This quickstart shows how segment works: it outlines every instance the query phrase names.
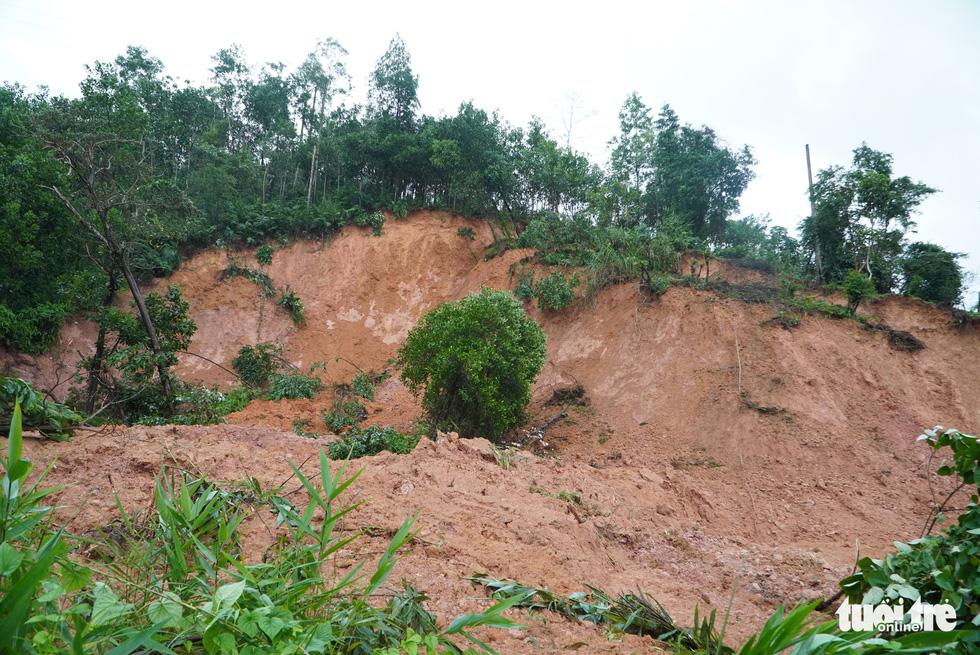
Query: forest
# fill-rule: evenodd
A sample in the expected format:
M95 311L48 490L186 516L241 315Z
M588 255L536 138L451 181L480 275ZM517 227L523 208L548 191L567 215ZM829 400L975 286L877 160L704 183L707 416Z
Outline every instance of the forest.
M407 582L381 607L370 601L385 583L400 551L417 539L419 510L388 534L374 526L362 534L391 538L369 578L358 563L339 585L312 572L358 536L339 536L344 516L361 505L340 498L354 478L328 463L386 451L407 455L426 435L425 424L413 435L365 422L376 389L391 373L359 369L351 382L334 383L334 405L320 409L325 427L343 439L320 450L319 471L309 477L291 462L292 475L310 500L302 507L254 478L230 492L188 474L156 477L150 518L128 513L116 494L115 551L88 550L110 563L99 569L75 563L44 499L59 490L26 483L32 466L23 455L22 423L56 443L82 423L166 425L215 423L253 399L314 398L323 388L315 363L305 372L290 364L282 343L247 344L230 363L242 385L220 391L183 383L173 372L197 328L178 285L145 296L140 287L176 271L184 258L204 249L254 247L258 269L233 259L220 278L243 276L305 326L303 301L264 272L277 246L299 239L328 239L347 225L384 232L386 223L423 208L483 219L494 237L485 260L512 248L533 248L535 266L518 273L514 292L486 290L432 311L409 336L395 363L410 391L459 389L475 366L452 361L441 370L420 370L478 344L481 364L502 353L514 356L479 381L494 388L477 412L448 392L422 399L430 427L495 440L479 463L508 471L517 452L498 438L524 423L530 385L546 362L545 335L516 301L537 298L541 312L557 312L618 282L631 281L651 300L677 284L724 290L720 280L679 270L684 256L733 260L780 278L779 315L763 322L791 329L801 321L790 309L859 322L868 332L897 332L855 310L877 294L902 293L962 314L962 255L913 239L919 206L938 189L894 172L892 156L861 143L850 162L819 170L810 190L813 211L793 233L764 216L739 216L739 199L754 177L751 146L731 147L713 128L688 124L668 105L652 110L635 92L624 100L606 162L595 163L535 119L522 128L465 100L453 117L420 114L419 84L405 42L396 35L371 74L364 104L354 103L344 47L324 39L295 71L277 62L254 66L237 45L214 54L211 83L199 88L167 76L162 62L137 46L109 62L92 63L75 99L6 83L0 95L0 347L40 355L55 343L66 320L82 315L99 327L92 354L83 358L69 406L51 403L20 378L0 377L7 442L0 515L0 652L335 652L494 652L468 630L477 627L520 628L501 614L513 606L657 638L678 652L736 653L722 643L739 580L736 576L725 613L694 614L693 628L679 628L660 604L639 590L614 599L595 587L568 596L474 574L496 603L481 613L464 613L441 630L422 603L430 599ZM837 630L833 622L809 623L819 601L779 607L738 653L976 652L980 516L973 493L980 455L976 437L939 427L918 438L934 451L952 450L935 475L960 480L946 501L929 506L931 532L956 490L972 494L956 525L912 541L884 560L861 559L839 588L855 604L918 598L954 606L957 631L883 636L883 629ZM238 525L259 510L274 515L280 540L255 564L239 562ZM752 400L742 381L742 350L730 316L737 368L736 410L783 418L791 412ZM579 493L531 487L528 494L567 505L578 526L597 513ZM847 306L795 294L804 288L841 292ZM722 468L722 462L670 460L671 470ZM472 331L498 321L495 343ZM656 506L657 532L674 510ZM297 420L292 437L319 437ZM473 239L474 227L459 227L453 238ZM574 407L583 422L593 410L583 403ZM614 435L607 425L598 445Z
M158 299L157 319L139 292L139 281L170 274L186 254L209 246L230 247L333 234L344 225L372 226L379 234L386 210L397 218L424 206L486 218L496 237L495 251L515 246L536 248L547 265L601 268L600 284L637 277L650 284L655 271L670 272L674 253L692 250L716 257L739 258L801 282L848 285L859 294L902 292L951 308L960 302L962 275L957 255L931 243L910 242L918 205L936 189L892 173L892 156L860 144L850 165L819 170L812 191L814 213L800 224L796 237L764 216L738 217L740 196L752 179L755 161L750 147L731 148L711 127L686 124L668 104L655 113L635 92L626 99L619 114L620 132L609 139L609 160L600 165L548 133L540 119L517 128L498 115L462 101L456 115L435 117L419 114L418 83L405 42L396 35L370 75L366 104L349 103L353 83L346 66L347 50L327 38L292 72L279 62L253 66L237 45L214 54L210 85L196 88L164 75L164 64L141 47L130 47L112 62L91 64L77 98L54 97L7 82L0 94L0 345L17 352L42 353L52 344L67 316L90 314L102 329L144 340L157 359L181 330L159 314L180 298ZM118 293L129 288L136 303L136 318L113 308ZM166 384L164 361L155 364Z

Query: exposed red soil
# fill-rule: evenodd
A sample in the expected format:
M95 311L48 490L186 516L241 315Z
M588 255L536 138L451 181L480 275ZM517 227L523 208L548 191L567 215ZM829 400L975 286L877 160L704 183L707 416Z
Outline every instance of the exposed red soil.
M429 608L445 619L481 606L482 592L462 578L483 573L569 594L587 583L615 594L640 588L654 595L680 623L691 621L695 608L725 610L733 585L738 584L727 641L733 644L758 628L778 604L830 594L854 564L856 542L864 555L882 555L897 541L917 538L939 489L927 447L915 442L922 429L939 423L974 433L980 424L980 338L973 327L954 327L948 313L913 300L891 297L861 309L925 341L927 349L906 353L890 347L886 334L863 330L857 323L804 316L795 330L764 323L777 313L767 304L747 304L711 291L675 287L658 299L645 300L634 283L602 290L595 302L544 315L530 303L526 308L548 334L548 362L535 386L531 426L540 426L562 409L545 404L556 388L581 383L589 399L548 428L544 453L512 452L510 468L501 468L488 442L444 436L405 456L381 455L351 462L365 471L354 485L356 500L369 500L352 518L350 528L381 527L360 543L364 553L382 550L382 535L418 510L422 531L394 572L431 596ZM350 381L357 369L382 371L418 317L439 303L487 286L507 289L517 284L510 268L531 254L515 250L485 262L479 259L492 237L486 223L425 211L402 220L388 218L381 238L364 229L348 229L328 243L299 242L277 250L268 271L277 285L293 290L305 304L308 327L297 329L288 315L242 278L222 279L232 254L216 249L192 257L167 283L180 283L199 328L191 349L227 367L242 345L281 339L298 367L325 360L327 381ZM325 432L319 410L333 402L329 388L312 401L254 402L223 426L135 428L79 435L71 443L30 442L27 455L41 464L58 458L49 482L76 485L60 499L66 517L82 503L75 525L106 524L115 514L112 490L133 510L149 503L154 475L168 461L230 482L253 476L270 488L289 480L289 460L311 471L322 443L292 433L294 421L305 418L311 430ZM501 653L546 652L584 641L578 652L635 652L649 642L632 636L616 642L595 627L513 613L530 629L483 634ZM50 389L77 354L91 347L91 328L82 322L64 331L61 348L47 358L6 358L8 367ZM413 431L421 410L394 376L379 387L368 422ZM232 376L203 359L184 356L180 374L189 381L226 386ZM765 283L764 275L714 260L709 273L735 284ZM258 519L249 519L254 554L271 539ZM555 497L560 491L579 493L586 507L576 507ZM475 242L457 235L460 226L475 229ZM233 255L257 267L252 250Z

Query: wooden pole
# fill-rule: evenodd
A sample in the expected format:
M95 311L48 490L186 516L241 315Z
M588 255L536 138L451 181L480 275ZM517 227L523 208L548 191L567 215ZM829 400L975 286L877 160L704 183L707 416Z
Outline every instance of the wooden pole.
M816 212L813 193L813 184L809 145L806 143L806 155L809 186L809 196L811 212L811 220L815 219ZM822 268L818 230L814 230L814 242L815 264L818 282L822 285Z

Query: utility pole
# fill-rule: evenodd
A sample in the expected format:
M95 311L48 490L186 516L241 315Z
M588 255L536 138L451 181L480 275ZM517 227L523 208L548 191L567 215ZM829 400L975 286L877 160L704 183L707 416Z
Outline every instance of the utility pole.
M816 212L813 193L813 189L812 170L811 166L809 145L806 143L806 155L809 185L809 196L811 211L811 220L815 219ZM818 282L822 285L822 270L819 237L818 231L814 229L814 242L815 264Z

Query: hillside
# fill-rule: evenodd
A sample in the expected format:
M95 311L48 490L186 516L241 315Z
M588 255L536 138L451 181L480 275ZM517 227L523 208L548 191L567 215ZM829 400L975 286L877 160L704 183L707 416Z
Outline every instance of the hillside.
M445 436L404 456L385 454L352 463L366 470L354 487L357 501L368 499L348 527L374 529L361 548L372 553L406 516L419 510L422 531L394 572L432 597L428 607L444 619L478 608L482 592L461 578L480 573L570 594L587 583L614 593L640 588L656 597L680 623L691 621L695 607L724 609L737 582L729 643L759 628L776 605L831 594L853 565L857 542L862 555L882 555L894 541L918 538L933 499L942 493L926 448L914 441L923 428L941 424L973 433L980 427L980 337L972 326L953 327L949 314L919 301L892 296L862 308L896 329L911 331L928 346L914 353L894 349L883 332L863 330L858 323L805 316L794 330L765 323L777 313L772 307L691 288L673 288L657 300L642 299L634 283L603 289L592 306L582 302L563 312L542 314L532 303L525 307L548 334L548 361L534 389L533 426L541 426L562 409L547 403L557 388L580 383L589 399L548 428L545 453L514 453L509 468L500 467L488 442ZM485 223L423 211L403 220L389 217L379 238L366 229L348 228L330 242L298 242L276 250L267 273L303 300L309 325L298 329L282 309L260 298L254 283L220 275L233 257L254 263L254 251L208 250L192 257L167 281L181 285L199 329L190 349L207 359L184 356L179 374L188 381L225 386L232 376L207 360L227 366L242 345L280 339L298 367L327 361L325 380L349 382L358 367L381 371L420 316L439 303L487 286L510 289L517 283L511 268L532 253L514 250L485 262L481 254L492 238ZM264 488L288 483L290 460L309 470L319 443L291 432L297 418L321 428L320 409L333 401L330 389L312 401L254 402L225 426L130 428L78 435L72 443L30 441L26 455L37 462L59 461L48 482L76 485L58 500L67 519L84 492L91 494L74 525L107 525L115 516L113 490L133 510L150 503L153 474L167 461L221 480L259 479ZM531 628L486 636L501 653L546 652L582 642L579 652L632 652L646 642L635 637L610 642L600 629L514 614ZM59 349L42 358L3 356L4 368L63 395L70 365L92 345L93 327L81 321L65 329ZM369 422L411 431L421 410L396 376L380 387ZM733 284L760 281L759 273L714 261L710 272ZM272 541L258 517L248 523L251 553L257 555ZM581 494L579 505L553 497L562 491ZM457 235L459 227L473 227L475 242Z

